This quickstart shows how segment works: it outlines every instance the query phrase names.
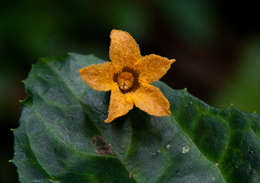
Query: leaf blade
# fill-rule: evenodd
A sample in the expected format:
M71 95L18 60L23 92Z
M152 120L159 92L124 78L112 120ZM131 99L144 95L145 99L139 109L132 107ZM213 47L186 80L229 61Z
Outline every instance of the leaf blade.
M20 121L21 127L15 130L16 144L16 151L23 154L14 156L15 163L18 168L21 182L33 181L37 176L26 176L26 171L32 173L30 167L38 164L41 169L39 174L46 175L41 181L78 182L136 182L140 183L161 182L184 183L190 181L204 183L213 182L224 183L235 182L240 179L250 182L259 181L259 141L258 137L260 124L259 116L243 113L234 108L226 109L218 109L211 107L184 91L177 91L160 82L155 83L171 102L172 116L159 118L151 116L137 109L132 110L129 114L116 120L111 125L103 122L107 115L109 99L109 93L94 91L82 82L77 72L82 67L103 62L103 61L93 56L86 56L75 54L70 54L57 59L43 59L34 66L25 84L29 98L23 108L23 112ZM97 136L102 136L113 151L113 155L99 154L92 139ZM29 154L24 152L24 147L19 147L18 139L21 135L18 130L23 129L23 133L28 137L27 143L31 150ZM20 156L35 156L34 160L29 164L25 172L21 171L23 162ZM247 149L238 142L242 141L247 145L254 141L253 152L249 157ZM241 160L240 164L247 168L236 168L236 160ZM233 150L239 151L241 155L237 157ZM251 166L250 172L247 167Z

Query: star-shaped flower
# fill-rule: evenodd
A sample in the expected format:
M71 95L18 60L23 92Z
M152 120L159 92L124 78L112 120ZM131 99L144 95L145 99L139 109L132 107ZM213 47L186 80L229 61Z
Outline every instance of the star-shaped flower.
M108 118L104 122L110 122L115 119L126 114L135 106L151 115L158 116L165 116L171 113L169 109L170 105L168 101L164 96L159 89L149 84L161 78L169 69L171 65L175 61L174 59L170 60L167 58L152 54L144 56L141 56L139 46L129 33L119 30L112 30L110 35L111 41L109 53L111 62L106 62L102 64L97 64L86 67L79 70L82 80L95 90L103 91L107 91L111 90Z

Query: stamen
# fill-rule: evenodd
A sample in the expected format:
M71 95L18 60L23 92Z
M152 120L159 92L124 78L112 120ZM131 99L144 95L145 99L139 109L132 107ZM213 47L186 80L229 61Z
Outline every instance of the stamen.
M123 94L124 92L124 94L129 92L134 91L139 87L139 84L138 79L139 73L128 67L124 67L121 72L115 74L113 80L118 84L119 88L120 89Z
M127 90L131 88L133 86L134 82L134 77L132 73L128 72L121 72L118 76L117 81L120 89L123 90Z

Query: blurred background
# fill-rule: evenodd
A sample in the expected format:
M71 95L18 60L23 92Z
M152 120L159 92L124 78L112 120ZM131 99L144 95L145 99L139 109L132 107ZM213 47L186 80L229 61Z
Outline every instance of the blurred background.
M19 100L24 99L26 95L21 81L27 77L32 64L36 62L38 57L57 56L67 52L75 52L83 54L94 54L103 59L108 59L109 37L110 31L115 28L125 30L132 34L139 44L143 55L154 53L178 60L162 80L175 89L187 88L189 92L212 105L221 107L233 104L247 112L255 112L260 114L260 25L258 17L258 7L254 1L247 1L205 0L183 0L179 1L171 0L80 0L69 1L65 0L61 1L55 0L14 0L1 2L0 9L0 131L1 135L0 168L0 183L18 182L16 168L7 161L13 158L13 136L10 128L18 128L18 121L21 110Z

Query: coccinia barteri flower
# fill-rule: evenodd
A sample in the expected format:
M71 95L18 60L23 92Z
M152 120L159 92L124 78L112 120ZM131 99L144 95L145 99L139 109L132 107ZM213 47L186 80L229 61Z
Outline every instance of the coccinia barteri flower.
M161 78L169 69L171 65L176 60L163 57L153 54L142 56L138 45L128 32L113 29L110 35L111 41L109 51L111 62L106 62L101 64L97 64L86 67L79 70L82 80L95 90L103 91L107 91L111 90L108 118L104 121L108 123L117 118L126 114L135 106L151 115L158 116L165 116L171 113L169 109L170 105L168 101L158 88L149 84Z

